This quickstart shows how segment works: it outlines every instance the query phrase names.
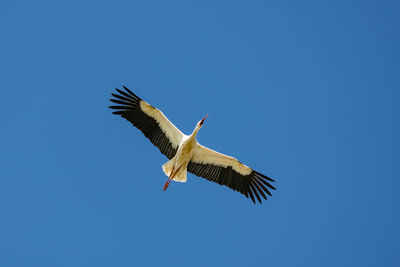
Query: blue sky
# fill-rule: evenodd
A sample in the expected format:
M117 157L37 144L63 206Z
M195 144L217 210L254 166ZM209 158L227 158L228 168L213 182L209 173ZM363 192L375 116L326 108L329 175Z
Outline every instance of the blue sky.
M400 66L399 4L395 1L64 1L6 1L0 3L0 86L1 90L0 173L0 266L369 266L400 266L399 162ZM190 174L186 184L172 183L166 192L161 191L166 178L160 167L167 160L140 132L108 109L110 93L125 84L141 97L160 109L185 133L190 133L196 124L206 113L210 114L198 137L200 143L235 157L253 168L274 178L278 189L269 200L258 206L235 192Z

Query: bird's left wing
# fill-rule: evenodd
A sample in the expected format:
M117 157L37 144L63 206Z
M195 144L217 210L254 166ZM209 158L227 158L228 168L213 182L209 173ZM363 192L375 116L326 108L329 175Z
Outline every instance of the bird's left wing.
M192 158L188 165L188 171L196 175L217 183L228 187L243 194L248 198L250 195L250 197L254 203L255 201L254 195L261 204L260 194L265 199L267 199L265 193L271 196L271 194L268 188L275 190L275 188L269 183L274 181L274 180L264 175L253 170L249 167L243 164L236 159L232 157L222 154L199 144L196 149Z
M137 96L123 85L124 91L116 89L119 94L111 94L117 99L111 99L109 100L119 105L110 106L111 109L117 109L113 113L127 119L129 121L136 127L143 132L143 133L154 145L158 147L160 151L170 159L175 155L184 134L172 123L168 119L161 111L153 107Z

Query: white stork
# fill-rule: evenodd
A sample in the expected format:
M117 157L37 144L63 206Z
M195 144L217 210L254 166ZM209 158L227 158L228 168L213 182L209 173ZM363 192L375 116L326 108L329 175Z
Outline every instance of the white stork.
M217 152L199 144L196 139L196 135L202 126L207 116L198 122L191 135L184 135L173 123L172 124L162 112L144 101L123 85L123 88L127 91L116 89L119 94L111 93L116 99L109 100L119 105L110 106L111 109L116 109L113 114L120 115L129 121L143 133L163 154L167 156L170 160L161 167L168 178L164 186L164 192L172 180L179 182L186 182L187 178L187 171L209 180L228 187L243 194L251 199L255 204L255 196L261 204L261 196L267 200L266 193L271 196L269 189L276 189L269 183L275 181L243 164L234 158Z

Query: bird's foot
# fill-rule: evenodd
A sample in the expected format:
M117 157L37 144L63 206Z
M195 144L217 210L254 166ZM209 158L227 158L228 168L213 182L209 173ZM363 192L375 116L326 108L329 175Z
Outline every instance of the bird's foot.
M164 186L163 191L165 191L168 187L171 180L169 179L168 179Z

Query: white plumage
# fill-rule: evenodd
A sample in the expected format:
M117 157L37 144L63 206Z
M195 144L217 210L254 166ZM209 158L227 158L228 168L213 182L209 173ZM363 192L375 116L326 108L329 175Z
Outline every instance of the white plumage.
M185 135L172 123L168 119L161 111L153 107L138 97L132 92L124 86L125 91L116 89L119 94L112 94L116 99L109 100L120 105L116 106L110 106L110 108L118 110L112 114L120 115L125 118L144 133L154 145L158 147L163 154L167 156L170 160L163 165L162 169L168 177L168 179L164 186L164 191L172 180L179 182L187 182L187 171L199 176L228 187L249 197L255 202L255 196L261 204L261 197L267 199L265 193L271 196L270 189L276 189L269 183L275 181L270 178L258 172L243 164L234 158L215 151L201 145L197 141L196 136L203 124L207 116L198 122L194 130L191 135Z

